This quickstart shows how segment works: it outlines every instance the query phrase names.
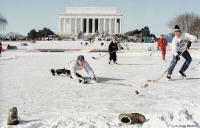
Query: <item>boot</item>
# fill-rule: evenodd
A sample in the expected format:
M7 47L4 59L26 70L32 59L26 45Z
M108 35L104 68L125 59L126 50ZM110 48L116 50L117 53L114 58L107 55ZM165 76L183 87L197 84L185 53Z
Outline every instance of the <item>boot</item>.
M17 107L13 107L12 109L9 109L8 116L8 120L7 124L10 125L15 125L19 124L19 120L18 116Z
M72 74L67 73L67 76L71 78L72 79L74 78L70 75Z
M71 72L69 70L65 70L64 68L64 74L68 74L66 75L71 78L72 79L74 78L71 76Z
M125 124L140 123L144 123L145 119L145 118L142 114L136 113L127 113L129 114L124 113L122 114L120 114L119 117L118 117L121 122Z
M171 79L171 75L169 74L168 73L166 77L170 80Z
M184 77L186 77L186 74L184 72L180 71L179 70L179 74L183 76Z
M118 64L117 61L114 61L114 64Z
M55 70L53 69L51 69L51 72L54 77L55 75Z

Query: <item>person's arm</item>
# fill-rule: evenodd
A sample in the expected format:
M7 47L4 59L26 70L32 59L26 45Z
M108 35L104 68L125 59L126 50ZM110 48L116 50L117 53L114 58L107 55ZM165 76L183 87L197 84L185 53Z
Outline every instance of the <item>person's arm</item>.
M109 45L108 51L110 52L112 49L111 42Z
M185 33L185 36L186 40L191 41L193 43L197 41L197 37L192 35L188 33Z
M179 55L178 54L177 45L178 43L176 38L173 38L172 43L172 54L175 56Z
M91 67L87 62L88 61L85 61L84 68L88 75L93 78L95 76L93 71Z
M197 41L197 37L194 36L188 33L185 33L185 38L188 42L187 43L187 48L189 49L191 47L191 43L193 43Z
M78 76L76 74L76 61L72 61L69 65L69 69L72 77L74 80L78 80Z
M116 42L116 47L115 51L118 51L118 44Z

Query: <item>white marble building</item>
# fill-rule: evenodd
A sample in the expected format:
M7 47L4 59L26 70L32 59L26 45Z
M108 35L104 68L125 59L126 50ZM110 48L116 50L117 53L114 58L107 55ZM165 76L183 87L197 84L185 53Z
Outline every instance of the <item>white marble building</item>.
M90 35L95 33L98 32L102 34L107 34L122 33L122 21L123 15L117 13L117 9L115 8L109 8L89 7L68 7L70 8L66 8L66 12L62 14L59 15L59 35L76 35L80 32L82 32L86 35Z

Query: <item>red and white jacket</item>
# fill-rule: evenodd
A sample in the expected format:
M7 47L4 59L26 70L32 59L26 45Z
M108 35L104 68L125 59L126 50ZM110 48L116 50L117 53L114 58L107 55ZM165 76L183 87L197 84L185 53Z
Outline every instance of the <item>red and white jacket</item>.
M162 38L164 39L159 39L158 41L157 48L160 48L158 47L163 48L164 48L168 45L168 41L167 43L166 39Z

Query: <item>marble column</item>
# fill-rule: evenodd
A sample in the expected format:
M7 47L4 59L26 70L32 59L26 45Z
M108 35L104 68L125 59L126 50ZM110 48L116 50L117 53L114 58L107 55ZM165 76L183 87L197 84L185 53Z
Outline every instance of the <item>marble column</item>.
M120 33L122 33L122 19L120 19Z
M66 32L66 18L64 18L64 30L63 30L65 34Z
M61 21L59 17L59 33L61 33Z
M112 19L110 17L109 22L109 32L110 34L112 30L110 29L112 29L111 25L111 21Z
M79 19L81 20L80 23L80 31L83 32L83 18Z
M77 33L77 18L74 18L74 35L78 34Z
M115 33L119 33L117 31L117 18L115 18Z
M105 24L106 20L104 17L104 27L103 32L105 35L106 29L105 31L106 27L106 22Z
M72 32L71 29L72 28L71 25L71 18L69 18L69 25L68 32L71 33Z
M95 18L93 18L92 21L92 33L95 33Z

